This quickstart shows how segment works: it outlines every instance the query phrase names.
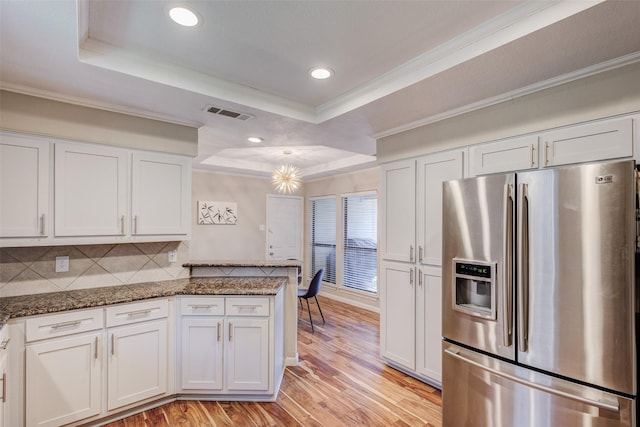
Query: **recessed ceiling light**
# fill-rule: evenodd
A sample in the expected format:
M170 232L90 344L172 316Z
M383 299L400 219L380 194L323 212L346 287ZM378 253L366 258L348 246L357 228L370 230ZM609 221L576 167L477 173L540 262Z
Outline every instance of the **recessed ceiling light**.
M199 23L199 19L197 14L191 10L184 7L174 7L169 10L169 14L172 20L177 23L184 26L191 27L195 26Z
M317 67L319 68L314 68L310 70L310 74L313 78L323 80L321 79L326 79L332 76L333 74L333 70L323 67Z
M250 137L249 136L248 141L254 143L259 143L263 141L265 139L258 137Z

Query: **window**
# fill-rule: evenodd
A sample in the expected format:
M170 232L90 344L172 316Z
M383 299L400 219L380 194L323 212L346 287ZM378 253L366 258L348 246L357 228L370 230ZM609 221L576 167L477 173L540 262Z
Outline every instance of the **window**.
M311 199L312 226L311 233L311 260L312 274L322 267L326 270L322 281L336 284L336 197L326 197Z
M377 293L377 195L373 193L362 193L354 195L350 195L342 197L343 215L343 275L342 282L345 287L373 293Z

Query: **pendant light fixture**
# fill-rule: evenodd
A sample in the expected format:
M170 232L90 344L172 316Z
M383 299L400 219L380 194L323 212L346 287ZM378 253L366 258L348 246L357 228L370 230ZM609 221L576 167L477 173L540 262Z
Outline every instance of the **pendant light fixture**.
M272 177L272 183L275 187L275 189L281 193L291 193L295 192L301 183L299 170L294 166L290 164L284 164L274 170Z

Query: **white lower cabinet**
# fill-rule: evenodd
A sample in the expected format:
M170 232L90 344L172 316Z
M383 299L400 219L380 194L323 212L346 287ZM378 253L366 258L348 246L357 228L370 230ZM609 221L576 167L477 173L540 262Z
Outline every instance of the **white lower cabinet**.
M422 376L430 379L438 385L442 383L442 351L437 351L442 339L442 302L442 289L441 268L423 267L418 269L418 284L416 294L416 371Z
M392 262L380 262L380 286L381 296L380 301L381 323L381 346L380 350L382 357L394 363L411 370L415 369L416 300L415 279L415 269L411 264Z
M227 388L230 392L245 391L268 391L270 387L269 374L270 357L269 328L269 318L245 318L233 317L226 320L226 329L228 333L225 352L226 358Z
M108 410L112 410L156 396L167 392L168 351L167 344L167 319L157 321L135 324L131 326L113 328L109 332L110 351L108 357Z
M98 353L102 332L89 334L48 340L26 347L26 405L26 426L58 426L101 414L101 362Z
M115 306L102 309L81 310L29 318L24 322L25 338L25 365L24 369L25 389L25 423L26 427L73 425L82 424L152 398L160 397L168 393L168 378L170 374L168 335L169 302L165 298Z
M180 390L184 394L208 394L233 398L234 395L273 395L281 378L283 366L283 346L281 334L283 291L274 297L245 297L241 296L225 297L182 297L180 301L180 315L179 322L181 355L178 367Z
M38 317L27 319L25 325L25 372L26 426L60 426L101 414L102 380L102 355L100 350L102 342L104 321L103 309L92 309Z

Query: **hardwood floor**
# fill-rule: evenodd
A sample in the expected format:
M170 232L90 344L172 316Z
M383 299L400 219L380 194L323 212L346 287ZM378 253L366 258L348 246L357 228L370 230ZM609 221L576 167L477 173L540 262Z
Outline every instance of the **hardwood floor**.
M436 389L383 364L379 356L379 318L377 314L326 298L319 297L327 323L323 326L316 305L312 304L315 333L311 332L310 324L305 320L299 320L298 344L299 366L287 368L277 401L268 403L238 402L178 401L108 424L109 427L185 426L344 426L441 426L441 392ZM306 306L300 314L301 319L308 319Z

